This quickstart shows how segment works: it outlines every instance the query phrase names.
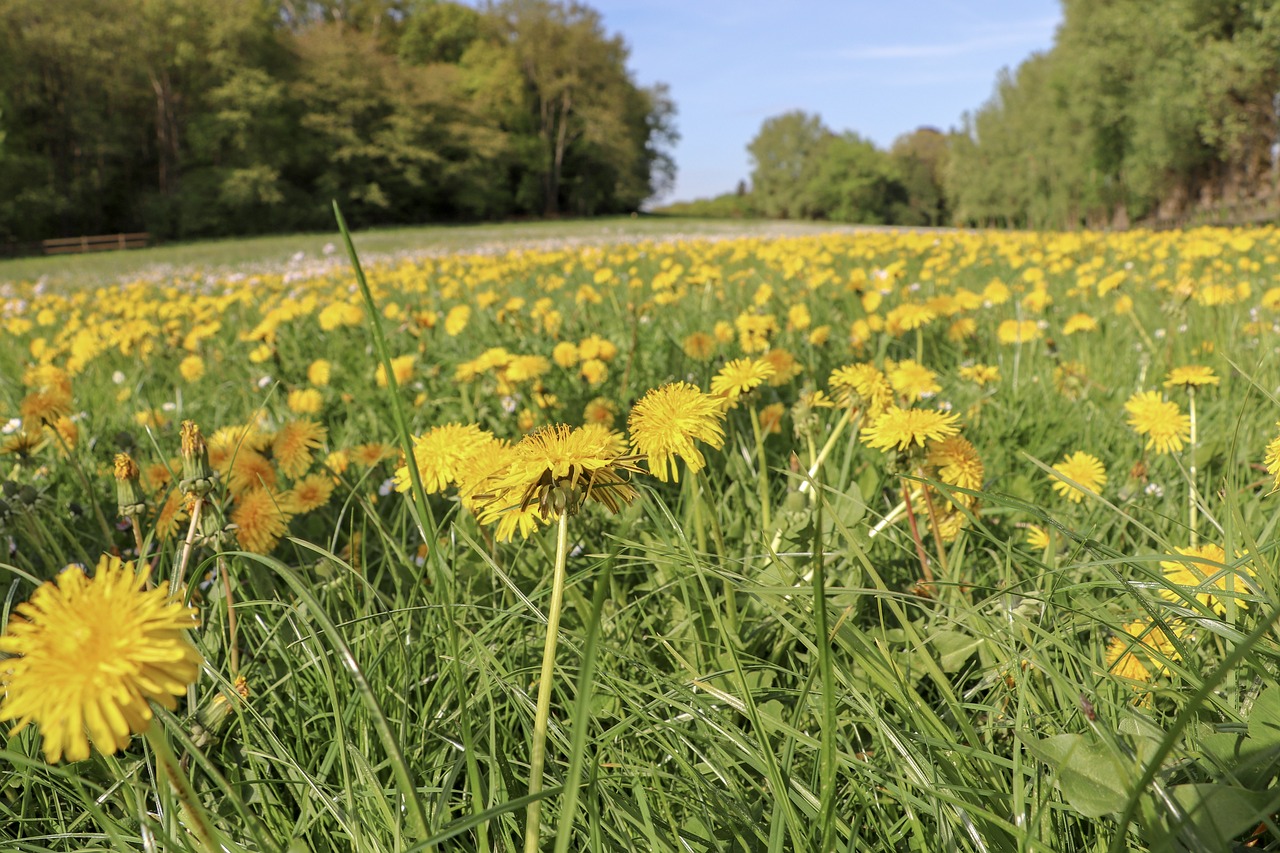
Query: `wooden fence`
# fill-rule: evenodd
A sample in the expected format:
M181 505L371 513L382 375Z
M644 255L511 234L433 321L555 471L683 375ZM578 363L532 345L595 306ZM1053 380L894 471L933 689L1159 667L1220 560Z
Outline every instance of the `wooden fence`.
M144 248L150 244L150 234L145 233L122 233L111 235L85 236L72 238L62 238L43 240L40 244L43 254L51 255Z

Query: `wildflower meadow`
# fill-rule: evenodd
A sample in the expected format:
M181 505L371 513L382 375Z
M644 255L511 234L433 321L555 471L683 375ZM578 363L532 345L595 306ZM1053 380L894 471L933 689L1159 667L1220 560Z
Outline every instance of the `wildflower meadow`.
M1280 848L1280 580L1275 542L1280 474L1280 228L1104 233L937 231L689 238L648 233L606 244L499 248L363 261L337 236L333 263L311 269L168 272L101 282L0 282L0 548L5 627L0 639L0 848L25 851L935 851L1213 851Z

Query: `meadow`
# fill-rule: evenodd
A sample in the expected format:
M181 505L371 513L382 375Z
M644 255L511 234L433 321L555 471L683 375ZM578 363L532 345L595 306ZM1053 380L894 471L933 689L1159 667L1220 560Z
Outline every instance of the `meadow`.
M1280 637L1275 527L1280 510L1280 228L1108 233L908 232L706 235L640 230L623 242L502 248L503 230L482 231L483 251L445 241L437 253L352 263L339 235L333 264L288 267L275 244L242 268L180 265L133 275L80 258L42 280L33 261L10 267L0 290L0 540L5 574L0 840L20 851L816 850L1125 851L1280 849Z

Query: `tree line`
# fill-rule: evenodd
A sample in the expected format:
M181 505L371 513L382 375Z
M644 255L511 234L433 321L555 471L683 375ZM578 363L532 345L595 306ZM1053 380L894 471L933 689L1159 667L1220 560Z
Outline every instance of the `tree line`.
M1063 0L1064 17L1051 48L1000 74L992 98L947 134L925 128L902 137L886 152L852 132L834 133L817 116L797 111L767 119L750 145L752 185L727 196L667 210L714 215L755 215L914 225L945 224L1042 228L1119 227L1211 221L1240 222L1280 218L1280 2L1268 0Z
M639 86L627 69L628 49L621 36L607 33L598 12L584 5L556 0L502 0L480 8L441 0L0 0L0 242L133 230L178 238L330 228L330 199L339 200L349 221L356 226L534 215L590 215L631 211L673 182L674 104L665 85Z

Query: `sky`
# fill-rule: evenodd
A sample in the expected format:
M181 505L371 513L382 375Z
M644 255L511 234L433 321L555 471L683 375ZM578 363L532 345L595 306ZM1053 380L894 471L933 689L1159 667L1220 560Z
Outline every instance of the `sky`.
M620 33L631 48L630 67L638 84L668 83L678 108L677 125L682 138L674 151L678 170L675 189L663 201L686 200L730 192L751 173L746 147L766 118L797 109L820 114L826 125L837 132L852 130L886 148L901 134L926 125L944 130L959 126L963 113L977 109L990 97L1000 68L1014 68L1033 52L1049 49L1062 15L1058 0L587 0L602 14L607 32Z

